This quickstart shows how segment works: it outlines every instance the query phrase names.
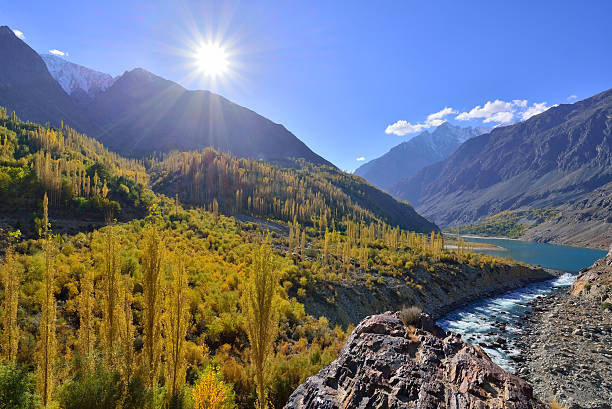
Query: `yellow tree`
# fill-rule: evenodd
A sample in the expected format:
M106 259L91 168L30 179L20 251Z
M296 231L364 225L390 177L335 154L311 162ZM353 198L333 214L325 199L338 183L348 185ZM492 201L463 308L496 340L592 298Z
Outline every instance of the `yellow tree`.
M279 265L271 250L266 242L258 247L254 254L241 300L241 306L245 321L245 328L250 344L250 358L255 371L255 380L257 392L257 408L262 409L267 408L266 373L270 356L273 352L274 343L278 335L278 323L279 319L278 302L278 285L280 278Z
M54 280L53 259L55 251L54 244L50 232L50 225L48 217L48 195L45 193L43 201L43 229L41 233L43 237L44 255L44 270L42 288L42 312L39 327L39 333L37 345L37 372L38 380L37 384L43 407L49 404L53 390L53 363L55 358L56 342L56 303L54 293Z
M122 315L119 326L120 350L121 354L120 363L120 370L124 381L127 385L131 381L133 372L134 362L134 332L132 306L133 296L133 287L130 276L127 273L123 278L123 283L120 289L120 302Z
M102 283L102 294L101 298L102 310L102 320L101 331L102 345L104 352L104 360L108 368L112 369L116 368L119 349L119 330L121 313L120 304L120 290L119 249L114 232L114 228L110 223L106 228L104 234L103 260L101 273Z
M168 293L166 297L165 331L166 339L166 380L169 397L172 399L180 394L183 388L185 380L185 341L188 325L188 288L182 251L175 254L173 266L171 273L171 279Z
M93 308L94 310L94 300L93 296L94 288L94 274L91 269L87 269L81 278L80 283L80 293L77 300L80 324L77 333L77 349L80 355L83 360L85 369L90 372L93 368L93 350L95 341Z
M146 375L146 384L149 389L157 388L157 382L161 357L161 347L162 289L162 279L163 240L155 226L149 224L144 232L144 243L142 259L143 287L143 295L144 301L143 310L144 314L143 321L143 368Z
M10 362L14 362L17 356L19 336L20 332L17 319L19 291L22 269L21 265L16 258L13 247L11 244L7 249L5 255L5 261L0 271L0 276L4 289L4 300L2 304L2 319L3 331L1 339L0 351L4 359ZM11 238L16 238L20 235L19 231L10 234Z
M208 368L194 387L192 391L195 409L236 409L233 391L230 386L223 381L218 369L212 368Z

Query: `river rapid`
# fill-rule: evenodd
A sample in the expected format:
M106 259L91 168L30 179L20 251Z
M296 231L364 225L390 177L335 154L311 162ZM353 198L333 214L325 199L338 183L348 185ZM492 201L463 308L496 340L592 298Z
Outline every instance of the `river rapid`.
M491 238L477 238L465 237L469 241L494 244L505 249L496 251L486 250L477 250L480 252L493 254L565 272L555 279L537 283L493 297L478 300L462 308L453 311L438 320L437 324L446 330L461 334L466 342L481 346L494 361L507 371L514 373L516 369L513 357L520 353L517 343L522 331L524 319L531 311L529 303L537 298L568 287L573 283L577 273L581 268L590 266L593 262L606 255L605 251L514 240Z

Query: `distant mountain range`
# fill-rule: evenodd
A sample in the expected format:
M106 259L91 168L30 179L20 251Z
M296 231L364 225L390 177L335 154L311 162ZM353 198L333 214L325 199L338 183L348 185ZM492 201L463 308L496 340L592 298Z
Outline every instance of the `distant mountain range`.
M469 139L444 161L429 166L391 188L391 193L397 197L411 201L417 209L443 227L468 223L508 209L555 207L577 201L594 190L612 181L612 89L579 102L556 106L523 122L504 127L495 128L489 133Z
M445 159L464 142L470 138L490 131L490 128L479 127L475 128L470 127L464 128L452 125L446 122L431 132L426 130L413 138L392 148L385 154L360 166L354 173L363 177L375 185L385 190L389 190L402 179L408 178L423 168L427 166Z
M227 151L237 156L278 161L287 158L302 158L317 164L331 164L311 150L286 128L267 119L216 94L206 91L188 91L179 85L139 68L127 72L117 78L63 60L55 56L47 55L42 58L5 25L0 30L0 105L16 112L20 118L41 123L49 122L56 125L61 121L100 140L112 150L129 156L147 156L153 153L198 149L211 146L220 151Z

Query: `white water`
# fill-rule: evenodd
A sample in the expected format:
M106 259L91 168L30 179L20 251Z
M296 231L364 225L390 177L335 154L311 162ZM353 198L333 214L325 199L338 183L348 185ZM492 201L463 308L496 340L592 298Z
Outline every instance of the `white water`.
M493 360L497 364L507 371L514 373L516 368L514 362L511 357L520 354L516 342L521 333L521 318L530 312L530 308L527 303L540 296L546 295L560 288L570 286L577 275L567 273L559 277L548 281L531 284L525 287L494 297L479 300L463 308L454 311L441 318L437 323L441 327L446 330L461 334L464 340L473 345L480 345ZM492 345L500 339L504 339L506 343Z

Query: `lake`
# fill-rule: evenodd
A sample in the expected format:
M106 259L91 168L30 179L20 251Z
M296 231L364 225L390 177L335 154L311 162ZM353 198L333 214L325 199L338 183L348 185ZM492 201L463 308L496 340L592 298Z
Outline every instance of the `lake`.
M544 243L530 242L510 239L494 238L487 238L464 236L463 238L467 241L475 243L486 243L495 245L503 248L506 250L478 250L477 252L489 254L502 257L506 257L530 264L572 273L577 273L581 268L591 266L596 260L605 256L607 252L603 250L576 247Z
M550 244L520 241L508 239L463 237L468 241L476 243L489 243L504 248L504 250L477 250L477 252L512 258L518 261L567 272L558 278L534 284L493 297L482 299L454 311L441 318L437 323L446 330L461 334L466 342L476 345L480 345L495 362L507 371L515 373L515 366L512 357L520 352L516 344L522 329L522 317L531 311L528 303L534 299L571 285L580 269L591 265L598 259L606 255L607 251Z

